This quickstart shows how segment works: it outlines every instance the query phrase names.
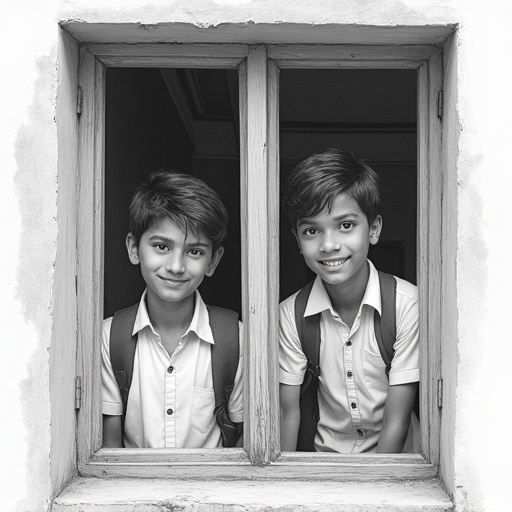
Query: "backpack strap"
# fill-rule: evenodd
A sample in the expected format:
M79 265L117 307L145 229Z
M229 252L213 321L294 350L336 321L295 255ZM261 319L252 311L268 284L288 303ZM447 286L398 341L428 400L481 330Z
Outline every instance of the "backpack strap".
M376 338L381 356L386 366L386 375L388 375L391 368L391 362L395 352L393 347L396 340L396 280L392 275L378 271L381 296L381 316L376 309L374 315L374 329Z
M308 360L307 367L300 395L300 422L297 446L297 451L314 451L314 440L319 419L318 396L318 381L320 374L319 360L320 338L320 323L321 313L305 317L304 314L314 281L313 280L299 291L295 300L295 318L298 334L304 353Z
M212 366L213 384L215 396L215 405L218 406L226 400L227 388L233 386L238 366L239 358L239 332L238 313L230 310L214 306L207 306L209 314L209 321L215 343L211 347Z
M115 313L111 324L110 341L110 358L115 377L120 390L123 405L122 422L123 433L129 392L132 380L135 353L137 341L137 335L132 336L133 329L139 305L138 303L132 306Z
M214 414L221 431L222 445L226 447L235 447L238 440L243 432L243 423L235 423L231 421L227 408L229 399L233 388L239 361L239 320L238 313L230 310L214 306L207 306L209 314L209 321L215 343L211 347L213 385L215 397L215 407Z

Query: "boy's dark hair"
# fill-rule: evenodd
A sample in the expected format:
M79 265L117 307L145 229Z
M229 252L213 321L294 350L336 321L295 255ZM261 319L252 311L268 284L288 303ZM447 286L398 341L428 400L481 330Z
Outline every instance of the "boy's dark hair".
M209 187L201 180L191 175L178 173L172 170L161 169L151 173L145 182L136 189L130 205L130 230L138 246L142 234L154 225L161 217L168 217L177 223L186 234L189 230L197 237L201 231L212 243L213 253L221 246L227 234L228 217L227 212L217 193Z
M343 193L354 199L366 216L370 226L380 213L381 207L381 199L378 176L370 167L355 158L352 153L332 148L328 148L316 151L305 157L296 165L287 181L285 192L284 203L285 212L295 230L300 219L314 217L327 207L330 211L333 200L338 194Z

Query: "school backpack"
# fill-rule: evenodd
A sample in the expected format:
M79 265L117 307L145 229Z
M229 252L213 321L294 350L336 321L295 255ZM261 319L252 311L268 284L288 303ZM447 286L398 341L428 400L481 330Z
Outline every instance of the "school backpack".
M230 420L227 408L229 397L232 391L239 361L239 335L238 314L230 310L214 306L207 306L209 313L209 321L215 343L211 347L213 385L215 398L215 405L214 414L221 431L222 443L224 447L234 447L243 431L243 423L235 423ZM133 329L139 305L139 303L114 313L111 327L110 342L110 358L115 377L121 393L123 408L122 419L123 433L129 392L132 380L135 353L137 342L137 334L132 336Z
M308 361L305 375L300 394L300 422L297 445L297 451L315 451L314 442L319 418L318 395L318 382L320 374L319 360L320 338L320 327L321 313L305 317L304 314L308 300L314 281L312 281L300 290L295 300L295 319L298 336ZM394 353L393 346L396 339L396 281L393 276L379 271L382 315L375 309L374 316L374 326L375 334L381 356L386 366L386 375L389 374Z

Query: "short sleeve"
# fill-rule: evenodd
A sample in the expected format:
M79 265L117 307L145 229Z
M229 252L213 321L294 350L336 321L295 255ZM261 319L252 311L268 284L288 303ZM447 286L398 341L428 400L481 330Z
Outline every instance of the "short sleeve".
M102 404L102 414L117 416L122 415L123 409L121 394L115 378L110 359L110 333L112 321L112 317L103 321L102 334L102 363L101 370L102 384L101 388Z
M304 379L304 375L307 367L307 359L303 351L296 329L294 307L296 293L282 302L279 308L279 382L283 384L292 385L301 385Z
M243 326L241 322L239 322L239 360L232 393L231 393L228 404L228 410L231 421L238 423L243 422L244 418L243 397L244 364L244 339Z
M397 290L397 337L394 347L395 353L392 362L389 378L390 385L396 385L419 381L420 376L419 371L419 342L418 309L417 291L416 287L404 281L398 281Z

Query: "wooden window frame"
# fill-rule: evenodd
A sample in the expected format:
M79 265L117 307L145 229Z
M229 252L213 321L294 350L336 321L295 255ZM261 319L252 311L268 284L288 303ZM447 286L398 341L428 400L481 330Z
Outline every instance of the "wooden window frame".
M438 94L442 89L442 53L437 45L363 45L289 44L252 46L244 44L140 44L92 43L80 45L79 72L79 149L77 179L77 271L78 333L77 376L81 377L82 403L78 415L77 447L79 472L84 476L107 477L207 478L368 480L433 478L439 473L440 411L436 400L440 370L441 289L443 285L441 236L443 219L441 123L438 117ZM379 454L281 453L279 443L277 338L278 277L279 151L278 96L279 70L285 68L388 68L412 68L418 71L418 280L420 296L422 454L383 455ZM238 68L240 88L242 279L244 332L246 337L245 408L244 449L189 450L185 449L101 449L100 372L101 323L103 319L104 149L105 71L108 66L131 67L196 67Z

